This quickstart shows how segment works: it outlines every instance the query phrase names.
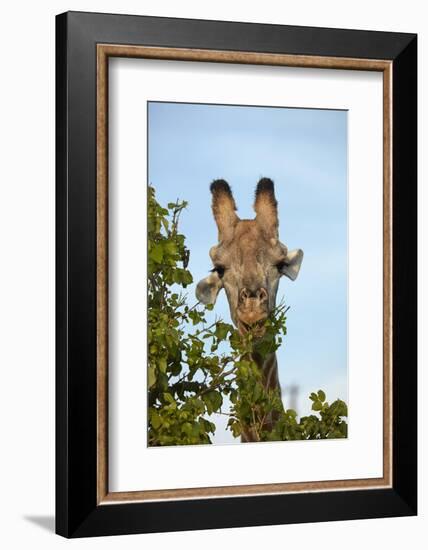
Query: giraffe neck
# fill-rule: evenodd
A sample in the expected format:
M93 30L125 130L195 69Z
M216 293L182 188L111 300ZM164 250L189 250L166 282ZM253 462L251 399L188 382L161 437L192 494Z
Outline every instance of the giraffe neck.
M267 390L273 390L277 389L281 395L281 389L279 381L278 372L276 353L268 354L263 360L260 356L254 355L252 358L256 363L261 371L263 376L263 387Z
M258 366L262 373L262 383L265 390L276 390L281 397L281 388L278 375L278 370L276 354L272 352L263 359L257 354L252 355L251 358ZM243 429L241 436L241 442L255 442L260 440L254 429L249 428L247 429ZM267 416L263 426L264 430L272 431L276 421L278 420L278 414L274 411Z

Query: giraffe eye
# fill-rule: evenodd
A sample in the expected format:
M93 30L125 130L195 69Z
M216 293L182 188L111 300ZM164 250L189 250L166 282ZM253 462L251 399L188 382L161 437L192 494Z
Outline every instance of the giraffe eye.
M216 265L218 266L214 266L214 268L210 271L215 272L217 272L218 276L221 278L223 277L225 270L224 266Z
M276 263L276 267L278 271L278 272L282 273L283 269L284 269L286 265L287 264L283 261Z

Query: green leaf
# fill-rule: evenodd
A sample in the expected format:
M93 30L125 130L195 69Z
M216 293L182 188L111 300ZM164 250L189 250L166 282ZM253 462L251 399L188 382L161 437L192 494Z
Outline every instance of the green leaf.
M174 255L177 253L177 249L176 244L172 241L168 241L163 245L164 253L167 255Z
M181 428L183 433L188 434L186 435L191 435L193 430L193 427L191 423L187 422L185 422L182 426Z
M230 400L233 404L237 404L236 403L238 399L238 393L237 391L233 389L230 393Z
M253 401L256 402L259 400L263 393L263 388L261 384L260 383L256 383L254 386L253 391Z
M227 324L222 322L218 322L216 325L215 331L215 335L217 339L221 341L226 339L227 336L231 329L230 325Z
M160 357L158 361L158 366L160 371L164 373L166 372L167 368L167 362L166 357Z
M152 410L150 416L150 422L154 429L158 429L161 425L162 421L160 416L159 415L157 411Z
M149 366L148 371L148 387L151 388L156 382L157 377L156 376L156 372L154 367L153 366Z
M176 402L175 401L173 397L170 393L166 392L163 395L164 400L167 402L172 404Z
M221 393L217 391L213 390L203 395L202 397L207 409L208 414L211 414L219 409L223 403L223 399Z
M234 421L230 424L230 428L234 437L236 438L240 436L241 434L242 428L241 430L241 425L238 421Z
M163 248L161 244L159 243L155 243L157 244L154 244L150 251L150 259L155 262L159 264L160 263L162 263L163 257Z

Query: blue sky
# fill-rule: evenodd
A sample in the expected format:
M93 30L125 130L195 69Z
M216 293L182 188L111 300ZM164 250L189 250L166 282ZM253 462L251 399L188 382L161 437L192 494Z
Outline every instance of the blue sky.
M290 406L287 388L292 384L299 387L296 409L300 415L309 413L310 403L307 397L312 390L324 389L330 402L337 398L347 400L347 112L330 110L185 104L149 102L149 181L156 189L158 201L163 205L180 197L190 203L181 218L181 229L190 250L189 268L196 284L212 268L208 251L217 241L217 229L212 216L209 186L212 180L223 177L231 185L240 218L254 218L252 207L255 187L261 177L273 178L279 207L280 239L289 249L302 248L305 254L299 276L294 282L282 277L277 300L283 299L290 308L287 321L287 335L277 355L285 405ZM230 321L225 292L220 292L213 314ZM232 442L233 438L224 430L224 417L218 417L216 443ZM188 290L189 302L194 304L194 284Z

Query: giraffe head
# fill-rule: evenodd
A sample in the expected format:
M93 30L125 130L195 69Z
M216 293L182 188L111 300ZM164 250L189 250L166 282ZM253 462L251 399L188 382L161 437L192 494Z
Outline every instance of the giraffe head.
M262 324L275 307L276 297L280 278L284 275L294 281L297 277L303 257L303 250L290 250L278 240L278 214L273 182L269 179L264 178L259 181L256 189L254 208L257 216L252 220L242 220L237 216L235 203L230 187L225 180L216 180L211 185L213 214L218 228L218 243L211 248L209 253L214 266L209 276L199 282L196 289L197 299L205 304L214 304L220 290L224 288L227 296L232 320L242 334L252 326Z

